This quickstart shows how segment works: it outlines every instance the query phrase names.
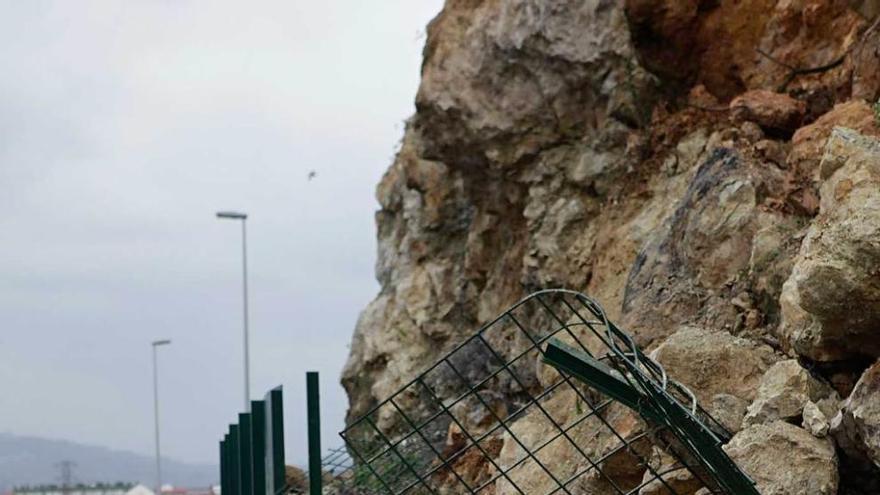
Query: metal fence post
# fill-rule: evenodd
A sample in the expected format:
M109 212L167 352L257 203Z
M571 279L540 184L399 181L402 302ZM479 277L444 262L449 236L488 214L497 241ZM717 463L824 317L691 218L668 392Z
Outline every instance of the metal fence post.
M221 494L229 495L228 487L227 482L227 470L228 468L226 462L226 442L228 437L223 438L225 439L219 442L220 465L220 480Z
M241 484L241 456L239 426L234 424L230 426L230 444L229 453L230 467L229 471L230 473L231 495L242 495Z
M307 380L307 406L309 470L309 495L321 495L322 491L320 428L319 385L318 372L307 372L306 376Z
M240 460L241 464L241 495L255 495L253 491L253 452L251 442L251 419L249 413L239 413L239 439L241 456Z
M254 495L267 495L266 486L266 430L265 403L262 401L251 401L251 436L253 491Z
M266 444L265 454L267 495L275 495L284 493L286 489L286 476L284 442L283 411L283 393L280 386L266 393L264 400L265 404L266 432L265 440Z

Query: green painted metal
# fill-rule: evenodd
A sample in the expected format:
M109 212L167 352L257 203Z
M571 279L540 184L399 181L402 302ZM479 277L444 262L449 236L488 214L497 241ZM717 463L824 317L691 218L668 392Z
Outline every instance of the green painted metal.
M493 320L395 393L346 427L341 434L355 462L336 476L333 483L346 487L341 493L409 495L420 494L505 492L520 495L574 495L595 490L581 483L603 483L602 493L637 495L647 489L675 495L683 495L682 488L671 481L683 471L691 482L708 488L712 494L759 495L752 482L720 449L731 435L698 405L692 392L666 375L662 367L645 355L628 335L608 320L600 305L586 296L567 290L546 290L527 297ZM630 462L638 478L626 479L604 467L611 463ZM546 437L520 436L522 420L544 429ZM615 424L611 418L621 419L622 408L610 409L616 401L637 413L635 426L630 419ZM666 453L661 466L649 454L657 448ZM567 452L565 463L553 462L563 446ZM554 373L535 366L539 361L551 365ZM508 456L501 460L501 444ZM596 445L581 445L587 438Z
M249 413L239 413L239 420L240 463L241 483L242 495L255 495L253 488L253 452L251 442L251 417Z
M285 469L283 404L283 394L282 387L278 386L267 393L264 399L265 403L266 431L266 481L267 487L266 494L271 495L276 495L284 493L286 488Z
M265 403L262 401L251 401L251 438L252 460L253 491L254 495L267 495L266 478L266 426Z
M638 412L642 412L653 420L659 420L659 413L651 406L648 398L638 389L634 387L620 375L617 371L586 353L567 345L556 339L551 339L548 343L542 361L580 379L611 398Z
M543 358L544 361L593 387L620 402L650 421L656 423L665 423L681 442L672 448L683 448L689 450L690 456L696 457L718 483L727 493L759 495L752 480L742 473L722 450L722 440L695 415L665 393L656 383L641 376L641 371L634 366L632 375L640 377L635 379L641 386L635 387L621 377L620 373L589 355L553 339L549 342ZM641 387L648 391L644 394Z
M226 466L226 458L225 439L219 442L219 456L220 476L220 480L221 494L229 494L226 478L227 469Z
M263 400L252 401L250 405L251 412L238 414L238 423L232 424L220 443L220 471L221 489L225 495L278 495L286 492L283 429L283 406L282 389L279 387L268 392Z
M241 483L241 471L240 464L241 456L239 432L239 426L235 424L230 426L230 448L229 452L230 456L230 478L232 491L231 492L232 495L243 495Z
M309 491L310 495L322 495L322 483L321 447L320 428L320 409L319 376L318 372L306 372L307 392L307 420L308 442L309 468Z

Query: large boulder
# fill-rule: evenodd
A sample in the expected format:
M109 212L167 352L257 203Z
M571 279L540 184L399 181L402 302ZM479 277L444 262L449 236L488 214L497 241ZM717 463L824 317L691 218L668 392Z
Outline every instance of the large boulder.
M492 2L450 1L444 10L429 26L420 86L416 100L417 113L413 125L422 135L431 136L421 149L425 157L459 165L481 166L487 164L507 166L569 136L578 136L613 117L638 125L651 104L639 100L643 90L652 86L652 78L636 64L629 62L634 56L625 15L621 7L598 0L545 2L534 0L515 0L501 3Z
M757 490L763 495L837 495L839 480L837 465L837 458L833 444L830 439L819 439L799 427L781 421L771 423L751 426L736 434L724 448L733 461L757 483Z
M818 361L834 361L864 355L873 357L880 356L880 265L880 142L843 128L836 128L828 141L820 168L822 180L820 214L812 224L803 242L792 273L784 285L780 299L783 321L781 329L784 342L799 354Z
M791 359L778 362L771 367L762 379L756 400L750 405L744 420L744 425L750 425L758 423L765 423L777 420L790 420L802 417L805 406L809 403L828 403L832 407L836 403L837 395L830 385L810 375L810 373L798 364L797 360ZM826 417L833 416L829 411L822 411Z
M770 347L743 338L735 337L724 331L715 331L692 327L685 327L669 337L652 355L665 369L668 375L690 388L702 404L710 404L716 395L727 394L750 402L755 398L760 381L770 366L779 359Z

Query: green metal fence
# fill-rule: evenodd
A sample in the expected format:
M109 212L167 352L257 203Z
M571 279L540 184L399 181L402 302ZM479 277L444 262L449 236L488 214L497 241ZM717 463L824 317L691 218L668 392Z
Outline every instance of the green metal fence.
M599 494L606 495L681 495L699 493L738 495L759 495L752 482L721 449L731 435L698 404L693 393L667 375L662 366L643 353L628 334L609 321L601 307L585 295L565 290L547 290L530 295L493 320L379 405L349 424L341 434L345 445L320 458L320 415L317 372L306 373L309 444L308 494L313 495L436 495L459 494L513 495ZM251 412L241 414L220 443L221 488L224 495L279 495L290 491L285 478L282 393L279 387L251 405Z
M664 368L644 354L627 334L609 321L599 304L579 293L553 289L531 295L498 317L372 410L350 424L341 434L356 461L346 474L347 488L339 493L403 495L408 494L451 494L536 495L597 493L606 494L691 494L704 487L708 492L735 495L759 495L752 482L720 448L731 435L697 404L692 392L666 375Z
M283 408L282 388L279 387L268 392L263 400L251 402L251 412L238 414L238 423L231 424L219 446L221 489L223 495L278 495L286 492L285 475Z

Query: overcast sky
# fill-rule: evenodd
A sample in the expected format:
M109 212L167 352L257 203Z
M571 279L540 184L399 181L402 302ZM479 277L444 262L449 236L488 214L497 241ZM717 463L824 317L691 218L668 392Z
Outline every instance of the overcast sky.
M375 258L374 187L391 160L403 130L402 121L412 114L426 23L441 10L442 0L222 1L214 0L0 0L0 334L0 432L65 439L149 454L154 450L150 340L172 338L173 344L160 351L163 455L191 462L215 462L218 439L242 405L240 229L213 216L219 208L248 211L251 324L252 393L255 397L279 383L285 386L288 461L305 462L304 372L313 369L321 371L324 446L336 446L347 402L338 381L357 314L378 291L373 272Z

